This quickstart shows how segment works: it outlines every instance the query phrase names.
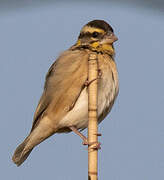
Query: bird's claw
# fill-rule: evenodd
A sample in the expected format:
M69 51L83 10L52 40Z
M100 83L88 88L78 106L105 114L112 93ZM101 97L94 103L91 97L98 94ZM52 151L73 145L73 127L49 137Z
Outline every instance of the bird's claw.
M101 69L98 69L98 79L100 79L102 75L102 73Z
M92 82L96 80L101 79L102 73L101 69L98 69L98 77L90 81L86 80L84 84L85 86L89 86Z
M82 141L84 142L81 144L90 146L94 145L94 146L90 148L95 149L97 150L101 149L101 145L100 147L101 143L99 142L90 142L89 144L88 140L84 140L86 141Z
M101 136L103 135L101 133L98 133L94 135Z

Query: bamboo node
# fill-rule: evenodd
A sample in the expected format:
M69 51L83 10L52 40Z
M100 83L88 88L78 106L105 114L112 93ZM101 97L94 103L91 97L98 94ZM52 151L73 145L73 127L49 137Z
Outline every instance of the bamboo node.
M97 175L99 173L97 172L93 172L89 171L88 174Z
M89 108L89 111L97 111L97 108Z

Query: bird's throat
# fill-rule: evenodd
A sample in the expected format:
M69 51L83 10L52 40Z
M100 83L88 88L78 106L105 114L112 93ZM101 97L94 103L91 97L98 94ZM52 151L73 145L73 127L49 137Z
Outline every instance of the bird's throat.
M91 44L91 47L92 49L97 51L100 52L109 53L107 54L114 55L115 53L115 52L114 48L112 44L100 44L99 42L95 42Z
M90 44L86 44L86 45L81 43L81 42L82 41L78 40L75 46L77 47L81 47L85 46L94 51L105 53L106 53L113 56L114 54L115 56L115 50L112 44L108 44L104 43L105 44L101 44L98 42L94 42Z

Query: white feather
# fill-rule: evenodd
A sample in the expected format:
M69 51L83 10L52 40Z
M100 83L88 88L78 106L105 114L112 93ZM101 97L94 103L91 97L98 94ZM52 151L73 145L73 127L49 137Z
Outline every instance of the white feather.
M102 78L99 80L98 85L99 83L98 90L98 116L99 118L102 113L105 113L103 119L99 119L99 121L103 120L106 115L108 114L112 107L113 103L111 104L114 100L117 95L118 91L118 82L115 82L112 77L111 69L110 69L103 73ZM65 127L74 126L78 129L82 129L87 128L88 124L88 97L87 88L84 88L84 89L81 93L73 109L67 113L67 114L60 122L60 127Z

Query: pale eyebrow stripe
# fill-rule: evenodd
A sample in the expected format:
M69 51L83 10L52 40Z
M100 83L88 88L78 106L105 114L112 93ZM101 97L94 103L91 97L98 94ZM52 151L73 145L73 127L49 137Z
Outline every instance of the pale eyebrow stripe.
M82 28L81 32L85 33L88 32L92 33L96 31L96 32L103 33L104 35L105 31L102 29L97 28L86 26L83 28Z

